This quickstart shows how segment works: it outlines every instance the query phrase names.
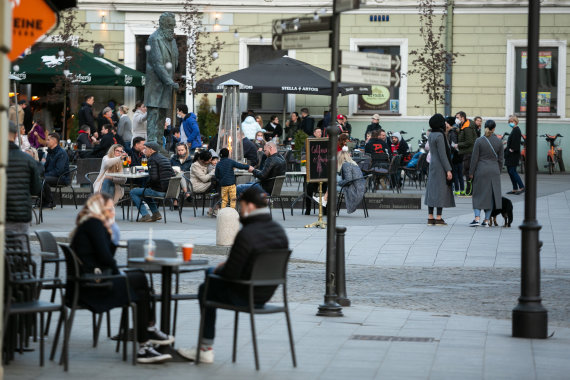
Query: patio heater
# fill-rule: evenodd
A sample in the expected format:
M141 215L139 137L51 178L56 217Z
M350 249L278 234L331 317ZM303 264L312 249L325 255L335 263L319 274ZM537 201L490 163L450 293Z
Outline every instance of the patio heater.
M240 83L233 80L230 80L220 84L223 88L223 95L218 133L217 150L218 154L222 148L228 148L230 153L229 158L239 162L243 162L243 149L240 126L239 95L239 89Z

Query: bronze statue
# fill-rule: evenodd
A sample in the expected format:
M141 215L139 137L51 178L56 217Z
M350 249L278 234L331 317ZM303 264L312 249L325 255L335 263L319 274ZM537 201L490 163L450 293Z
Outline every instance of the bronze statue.
M174 29L176 24L175 15L169 12L163 12L159 19L159 28L149 36L147 44L151 47L147 54L146 73L146 82L144 96L144 102L148 109L147 126L147 137L148 141L154 141L161 144L163 133L163 129L168 112L172 112L173 103L173 90L177 90L180 86L172 80L178 64L178 50L174 34Z

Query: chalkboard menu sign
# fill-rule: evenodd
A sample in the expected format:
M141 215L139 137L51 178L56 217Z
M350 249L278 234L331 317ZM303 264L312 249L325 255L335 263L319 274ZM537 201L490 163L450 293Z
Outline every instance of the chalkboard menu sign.
M307 182L327 182L328 178L328 152L329 138L306 138L306 156L307 160L306 164L307 178Z

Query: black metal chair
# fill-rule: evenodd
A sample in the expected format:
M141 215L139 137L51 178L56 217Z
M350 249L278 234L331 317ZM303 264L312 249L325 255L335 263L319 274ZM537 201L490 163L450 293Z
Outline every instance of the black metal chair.
M174 302L174 309L172 327L172 335L175 335L176 331L178 306L178 301L195 300L198 298L196 293L180 293L180 274L201 271L205 269L195 269L188 267L178 267L173 270L175 282L174 293L171 298ZM174 258L178 256L177 249L172 241L165 239L153 239L153 242L156 244L155 257L159 258ZM131 258L139 258L145 255L143 246L146 239L131 239L127 241L127 260ZM145 264L145 272L149 274L151 288L154 288L153 273L161 273L161 267L157 265L154 269ZM154 300L158 302L161 298L161 294L154 294Z
M422 153L419 157L415 167L403 167L405 178L403 179L408 179L408 184L414 184L416 188L421 188L423 180L423 173L426 162L427 157L427 153Z
M338 194L337 207L337 215L339 215L342 202L345 198L346 189L354 183L358 181L365 181L366 184L370 176L371 175L367 175L362 177L351 180L347 182L342 185ZM363 209L365 219L369 216L366 201L366 193L367 187L365 183L365 190L361 200L361 204Z
M169 179L168 187L166 191L164 196L153 196L145 195L145 192L148 187L144 188L141 198L149 198L155 200L161 201L163 209L163 215L164 223L166 223L166 200L177 200L180 205L180 184L182 177L174 176ZM140 213L140 207L142 207L142 201L141 204L137 209L137 216L136 220L138 220ZM179 212L180 223L182 221L181 212Z
M401 165L400 165L402 157L401 155L396 155L392 157L392 158L388 172L389 179L391 188L393 192L401 193Z
M128 302L122 306L122 312L119 336L123 338L123 361L127 361L127 350L129 325L128 320L129 308L131 309L133 325L132 364L136 365L138 343L137 338L136 314L137 306L130 298L129 283L127 278L124 274L116 275L101 275L96 277L90 277L82 276L79 269L79 260L71 248L64 244L59 244L64 254L66 262L66 291L64 297L65 306L70 309L69 316L66 320L62 315L59 320L50 357L50 361L54 359L62 326L66 324L64 328L62 356L60 363L64 361L64 357L67 356L68 348L76 310L88 310L79 303L79 297L81 292L87 289L95 289L108 290L113 287L110 280L119 279L125 282L126 290ZM101 317L98 324L94 328L94 342L93 346L96 347L100 328ZM94 322L96 313L92 312Z
M36 222L37 226L38 225L44 220L42 220L43 216L41 213L41 199L39 195L32 195L31 198L31 202L32 212L34 215ZM38 208L38 211L36 211L36 208ZM31 221L30 224L31 226Z
M69 165L69 170L59 176L56 184L51 186L57 190L58 190L59 194L60 203L60 207L63 207L62 189L68 187L71 189L74 203L76 209L78 208L77 206L76 195L73 186L73 182L75 178L77 171L77 166L73 165ZM69 184L64 181L64 176L69 176Z
M91 193L93 194L94 192L94 184L99 174L99 172L89 172L85 174L85 178L88 182L90 186Z
M4 344L9 346L14 342L18 340L17 335L20 334L20 350L22 350L26 332L25 325L30 321L22 320L17 320L19 316L39 315L40 325L40 331L43 331L44 325L44 313L60 312L64 321L66 318L66 313L63 300L63 296L60 285L59 287L61 299L61 303L48 302L40 300L39 296L43 283L53 282L57 285L60 284L59 279L38 279L28 272L27 275L22 271L22 263L20 255L14 255L8 254L4 256L4 292L5 296L4 303L4 312L3 331L5 335ZM44 366L44 336L40 332L40 354L40 366ZM13 357L15 347L4 347L6 354L4 357L7 364ZM64 352L64 368L67 372L67 356ZM11 322L15 324L13 328L8 328Z
M283 218L285 221L285 216L283 204L282 193L281 195L283 185L286 178L285 174L284 176L278 176L271 178L265 181L274 180L274 183L272 191L269 197L268 196L269 202L269 207L271 213L272 208L272 204L274 199L279 200L282 211Z
M49 264L54 264L54 277L60 279L60 263L65 262L65 257L60 257L58 245L56 240L52 233L46 230L37 230L35 233L39 241L41 250L40 255L40 278L44 278L46 266ZM49 284L44 286L43 289L47 290L51 290L50 302L54 302L57 290L63 288L65 285L60 282L59 284ZM48 315L45 327L44 335L48 335L49 329L51 322L51 311Z
M191 194L190 196L192 203L194 211L194 217L196 217L197 201L202 201L202 217L205 213L205 208L206 200L211 199L218 194L212 186L204 192L195 192L192 184L190 180L190 176L184 176L187 182Z
M247 280L229 280L214 274L209 274L206 278L204 293L204 299L201 305L201 315L197 349L196 365L200 362L201 338L203 334L205 313L205 308L214 308L235 311L232 362L236 361L238 318L240 312L251 314L250 315L252 338L256 370L259 370L259 364L256 335L254 318L254 314L268 314L281 312L285 313L290 344L293 366L296 367L296 359L287 298L287 269L291 250L287 249L261 251L255 255L252 264L251 277ZM211 281L219 281L225 283L228 288L245 285L248 289L248 306L241 306L208 300L208 289ZM276 305L266 304L262 306L255 305L254 300L255 288L267 286L279 286L283 287L283 305Z

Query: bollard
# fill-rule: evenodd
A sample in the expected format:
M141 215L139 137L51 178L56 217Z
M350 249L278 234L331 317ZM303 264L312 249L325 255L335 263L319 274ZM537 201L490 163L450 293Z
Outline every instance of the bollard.
M351 301L347 297L346 291L345 270L345 237L346 227L336 227L336 249L337 253L336 268L336 285L337 303L342 306L351 306Z
M239 229L239 214L235 209L228 207L219 210L217 216L216 241L216 245L221 246L232 246Z

